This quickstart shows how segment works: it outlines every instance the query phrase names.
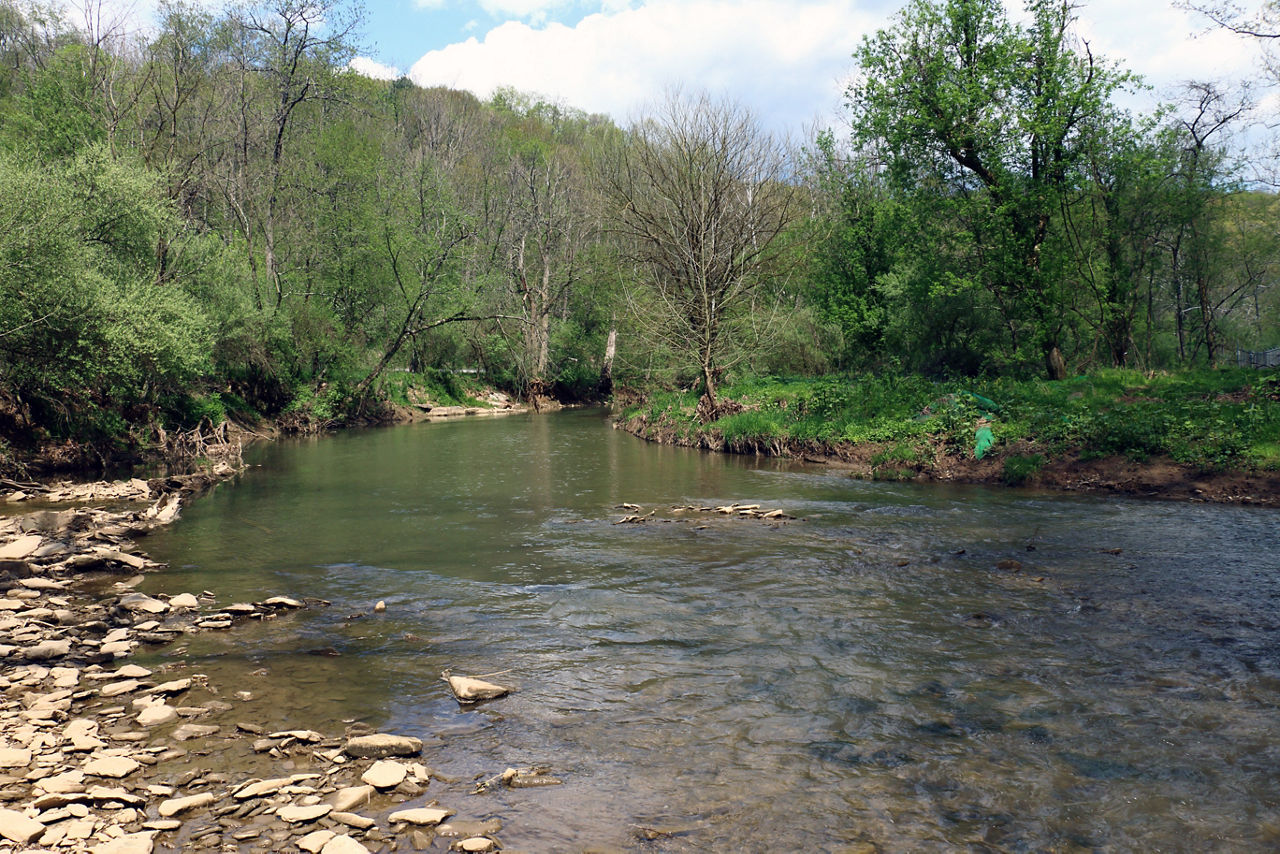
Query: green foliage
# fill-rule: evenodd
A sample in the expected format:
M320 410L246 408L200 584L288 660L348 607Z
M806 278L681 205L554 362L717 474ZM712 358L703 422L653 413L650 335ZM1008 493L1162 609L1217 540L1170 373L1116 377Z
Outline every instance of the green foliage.
M1280 440L1280 401L1270 399L1266 386L1253 386L1260 377L1245 370L1200 371L1149 376L1133 371L1111 369L1065 381L990 379L969 385L928 380L916 375L854 375L808 379L771 377L748 378L725 388L725 394L747 409L706 426L739 445L774 440L868 443L882 446L871 459L872 466L896 470L925 461L929 445L941 445L965 456L972 454L976 425L989 423L995 442L988 454L1004 459L1005 479L1021 483L1053 457L1076 455L1087 458L1117 455L1142 460L1158 455L1209 468L1236 468L1275 464ZM696 432L693 412L696 401L692 393L656 392L639 408L625 412L628 417L644 413L652 423L663 423L691 434ZM1034 451L1010 450L1032 446Z
M1018 455L1011 455L1005 459L1002 472L1002 479L1008 486L1019 486L1024 484L1043 468L1047 461L1043 455L1038 454L1028 456Z

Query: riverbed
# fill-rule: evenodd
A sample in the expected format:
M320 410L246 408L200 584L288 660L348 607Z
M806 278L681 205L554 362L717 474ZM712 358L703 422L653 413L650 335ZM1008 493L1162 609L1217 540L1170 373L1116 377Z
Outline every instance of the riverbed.
M270 727L339 731L353 721L426 739L426 760L462 791L510 766L545 766L563 785L472 794L471 814L502 817L504 846L529 851L614 849L655 851L1258 850L1280 843L1280 513L1265 509L858 481L817 466L650 445L610 428L604 412L581 411L396 427L259 446L245 456L253 468L186 509L180 522L147 538L148 554L172 566L145 582L155 591L208 590L225 602L279 593L326 599L333 605L221 635L201 635L156 656L181 657L218 682L252 691L252 713ZM477 707L461 708L438 677L447 668L514 685L517 693ZM763 519L713 510L736 502L780 510L793 519Z

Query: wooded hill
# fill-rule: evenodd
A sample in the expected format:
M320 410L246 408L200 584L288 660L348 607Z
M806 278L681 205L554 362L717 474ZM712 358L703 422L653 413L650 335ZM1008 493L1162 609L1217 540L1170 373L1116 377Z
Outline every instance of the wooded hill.
M617 382L698 386L704 420L720 413L716 384L727 376L894 369L937 375L1068 373L1106 365L1157 369L1232 359L1234 345L1272 346L1280 309L1273 281L1280 257L1275 196L1249 187L1224 145L1248 113L1231 93L1198 83L1166 113L1134 117L1115 105L1132 80L1075 39L1069 5L1035 0L1028 25L1013 25L995 0L913 1L885 31L849 49L860 72L849 96L852 137L825 132L802 146L785 145L738 105L696 93L670 92L633 128L509 89L484 102L465 92L367 79L347 69L359 46L359 15L333 0L275 0L213 14L195 5L162 3L154 30L135 33L93 15L72 22L41 7L0 0L0 437L19 446L67 439L139 447L170 431L239 410L320 423L376 413L409 373L437 384L464 368L523 395L586 398Z

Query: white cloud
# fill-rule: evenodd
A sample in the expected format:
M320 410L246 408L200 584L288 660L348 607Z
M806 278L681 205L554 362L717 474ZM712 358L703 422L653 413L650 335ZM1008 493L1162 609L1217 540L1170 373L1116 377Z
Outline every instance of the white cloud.
M349 69L370 78L382 80L394 80L400 77L402 73L398 68L380 63L367 57L356 56L349 63Z
M832 114L839 105L852 50L883 18L860 11L855 0L823 0L801 3L780 0L652 0L642 6L589 15L571 28L555 22L539 28L511 20L492 29L481 39L473 38L424 55L411 69L408 75L421 85L446 85L468 89L486 97L502 85L555 97L572 106L626 120L644 102L656 98L666 86L676 84L730 94L752 107L771 126L795 130L822 114Z
M900 0L593 0L599 11L571 26L555 23L540 25L541 16L573 0L482 0L485 9L526 19L502 22L483 34L426 54L413 65L408 75L420 84L461 87L486 97L501 85L543 94L572 106L626 120L670 84L727 93L753 108L770 126L797 132L816 117L826 123L839 122L845 82L853 70L852 54L864 35L889 25ZM1185 80L1238 80L1256 76L1257 46L1221 31L1207 31L1205 21L1165 0L1131 0L1125 3L1096 3L1079 7L1079 32L1094 52L1141 75L1156 93L1132 99L1133 107L1148 110L1158 96L1171 97ZM1023 18L1021 0L1005 0L1015 18Z
M1146 2L1097 4L1079 9L1079 32L1095 51L1141 75L1159 94L1169 92L1184 82L1247 78L1255 75L1259 56L1256 44L1219 29L1206 29L1207 19L1164 2L1145 0Z

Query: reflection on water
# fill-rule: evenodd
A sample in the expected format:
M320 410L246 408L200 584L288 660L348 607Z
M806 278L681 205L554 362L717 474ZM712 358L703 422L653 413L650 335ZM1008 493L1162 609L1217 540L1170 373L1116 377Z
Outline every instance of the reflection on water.
M223 602L277 593L329 598L333 607L191 643L184 654L217 679L258 686L267 723L337 732L351 719L433 740L429 763L462 782L520 764L548 764L565 786L495 793L479 808L506 818L505 844L530 850L852 850L869 841L883 850L1256 850L1280 845L1280 633L1280 516L1273 511L858 482L811 467L654 447L609 429L600 413L580 413L418 425L259 448L256 470L191 507L181 523L153 537L148 548L175 568L149 582L156 591L213 590ZM734 501L758 502L804 518L785 526L725 517L614 526L620 501L660 508ZM476 674L510 669L517 695L461 711L438 676L445 667ZM638 842L638 826L673 831L667 838Z

